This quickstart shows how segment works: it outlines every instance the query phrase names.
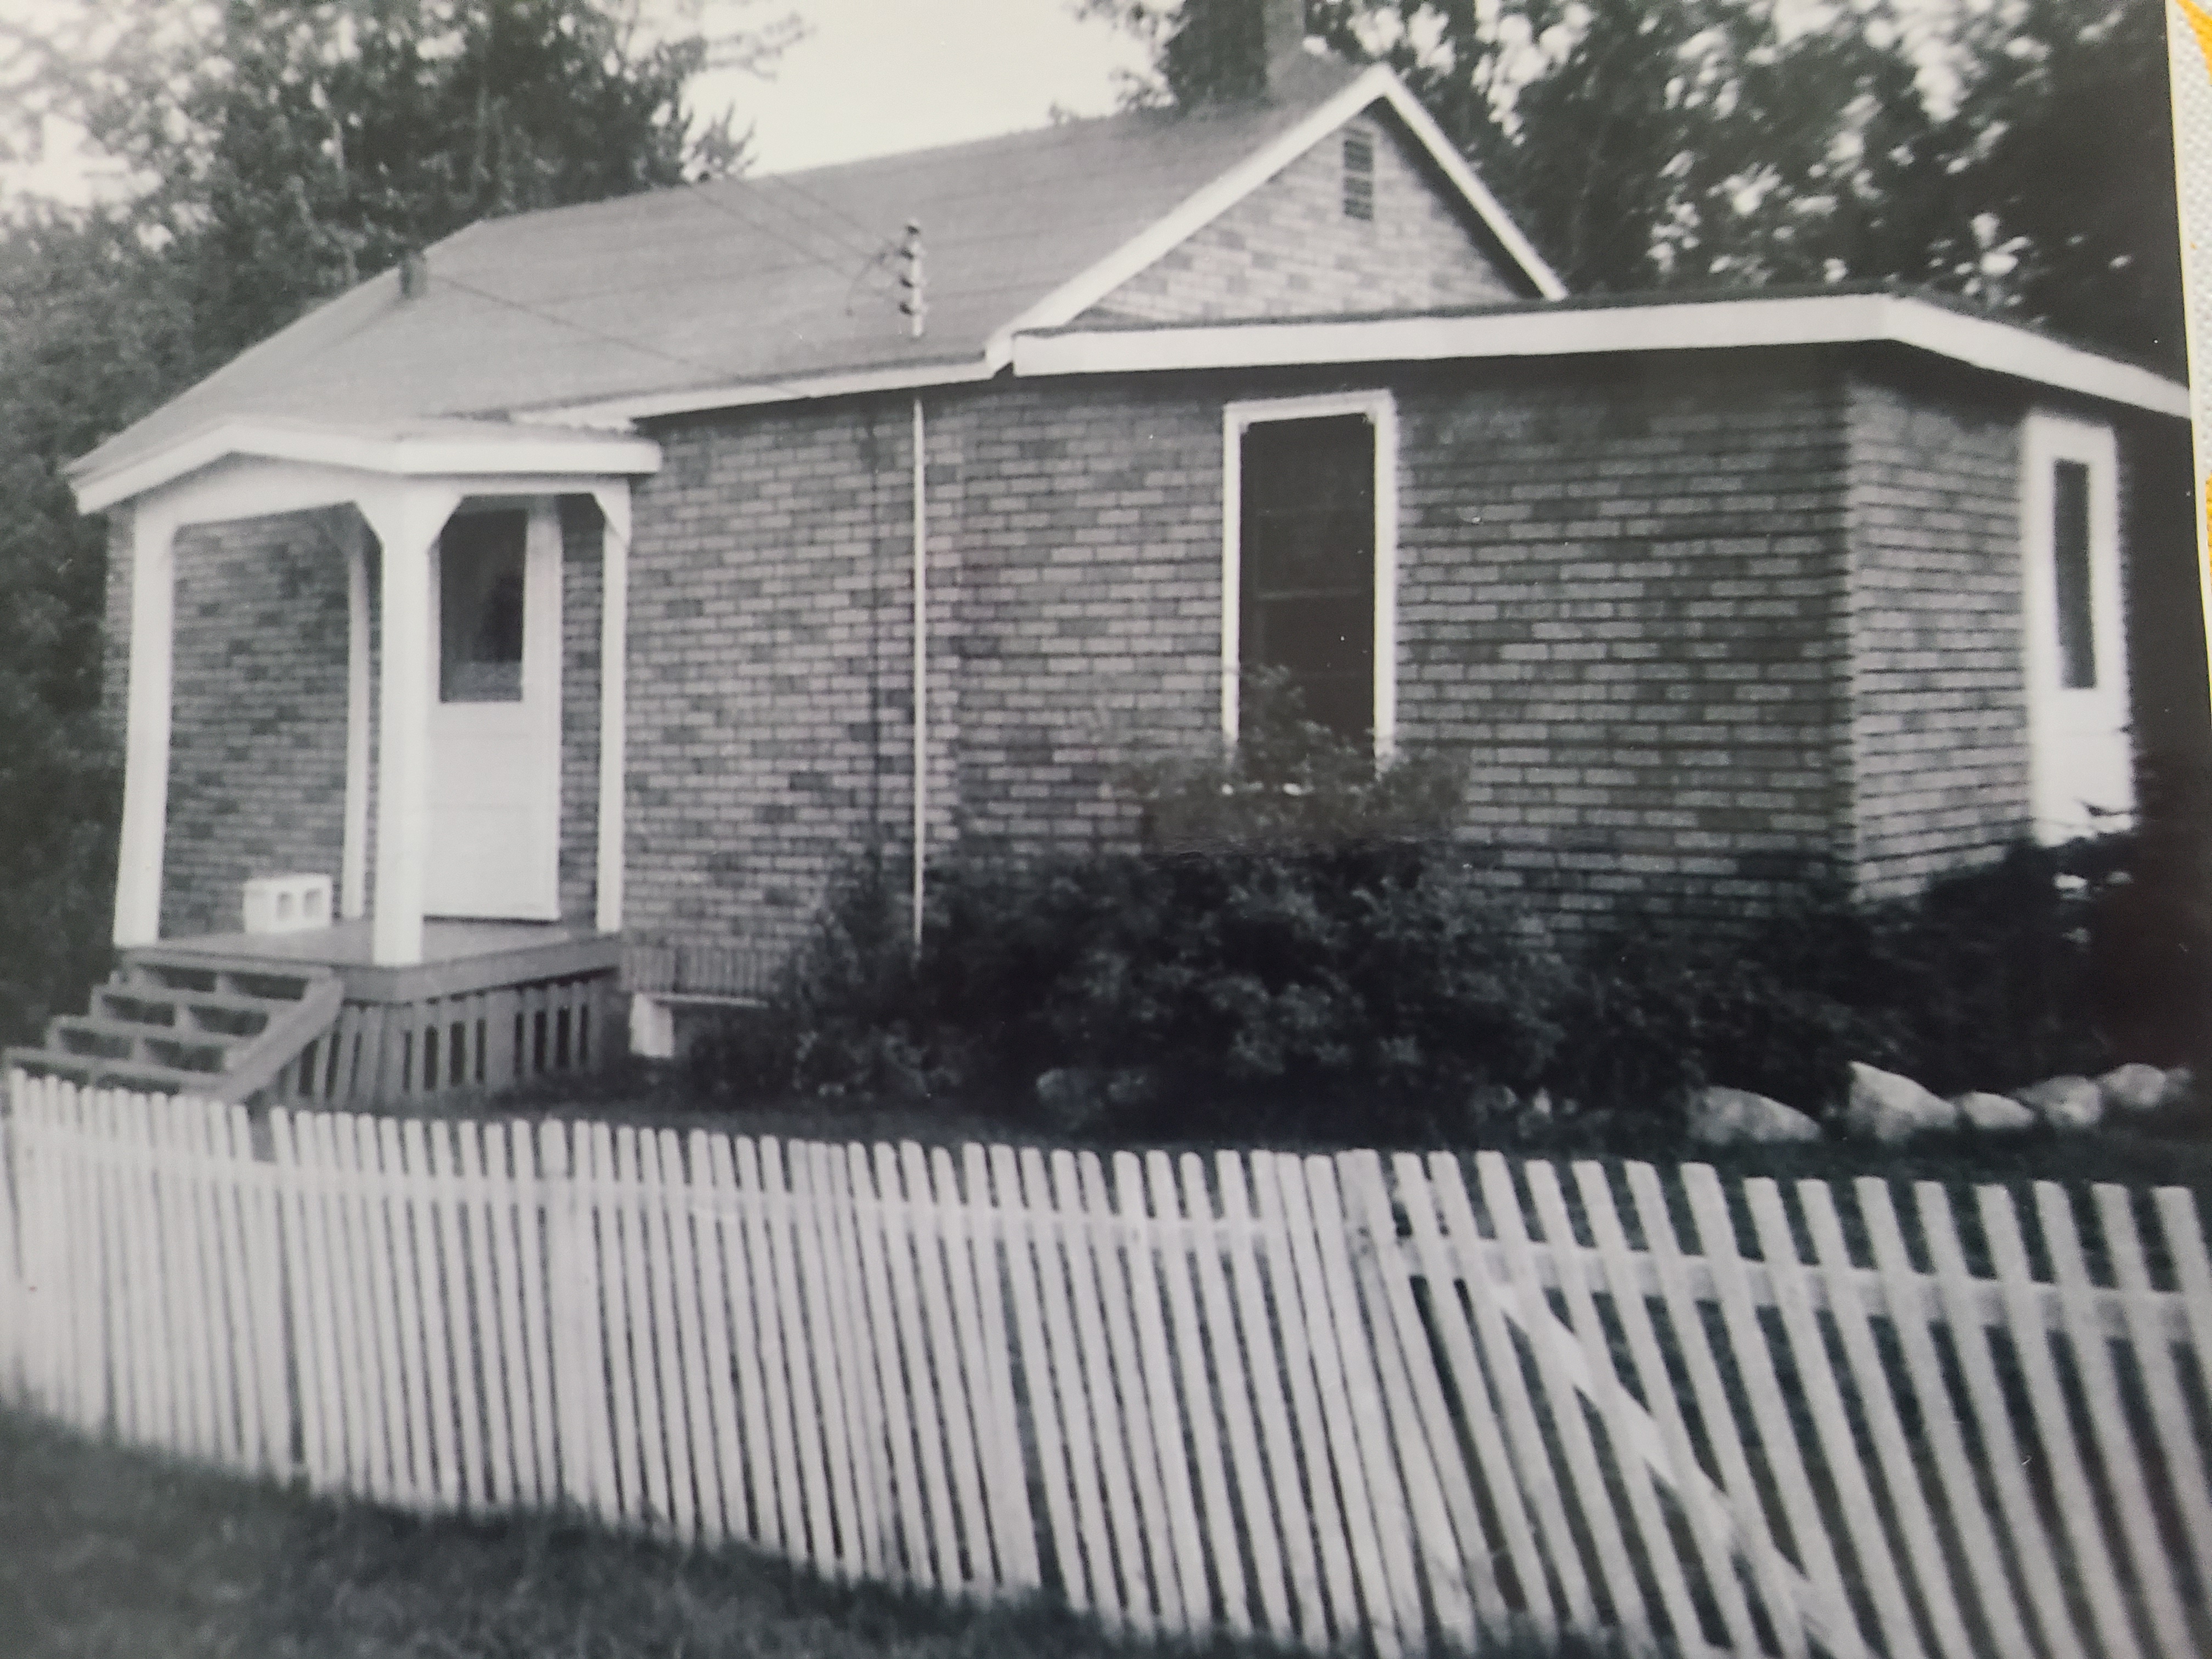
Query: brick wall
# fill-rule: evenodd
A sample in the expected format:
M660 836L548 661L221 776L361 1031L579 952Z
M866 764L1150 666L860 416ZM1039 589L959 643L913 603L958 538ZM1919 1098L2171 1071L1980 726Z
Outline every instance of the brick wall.
M1354 385L1395 381L1401 420L1401 732L1408 745L1445 744L1471 762L1468 846L1501 883L1571 925L1622 902L1719 918L1764 908L1848 854L1844 393L1826 359L1778 356L1675 364L1378 373ZM673 424L660 433L668 464L638 491L632 632L628 924L649 945L743 941L771 955L798 937L831 873L873 846L904 884L910 793L908 408L887 400ZM929 399L933 853L976 855L1129 844L1136 826L1119 774L1144 755L1204 747L1218 729L1222 404L1343 386L1341 380L1291 374L1002 386Z
M2022 640L2022 540L2019 471L2022 404L2017 393L1951 374L1939 380L1924 365L1871 364L1850 378L1851 519L1852 769L1857 800L1856 874L1869 897L1910 894L1936 872L1991 860L2029 830L2027 723Z
M1399 730L1407 746L1438 745L1468 760L1469 848L1510 888L1570 927L1625 902L1656 911L1726 918L1769 908L1839 855L1847 804L1838 768L1844 720L1844 410L1832 368L1814 356L1547 364L1508 371L1457 370L1402 383Z
M834 871L875 849L902 866L910 812L909 416L904 400L880 399L726 416L657 428L664 467L635 491L629 626L625 924L635 942L739 942L775 951L799 937Z
M313 512L181 531L176 541L174 677L161 929L164 936L237 930L243 881L252 877L295 872L339 873L344 794L347 605L343 544L335 514Z
M601 516L591 497L563 498L561 514L562 539L561 769L562 773L558 891L562 921L573 924L590 924L596 915L603 572Z
M1326 137L1275 177L1102 301L1089 319L1132 318L1164 321L1478 305L1512 300L1517 293L1468 229L1464 213L1438 191L1445 187L1392 114L1378 111ZM1358 131L1374 141L1373 218L1364 222L1344 212L1344 131Z

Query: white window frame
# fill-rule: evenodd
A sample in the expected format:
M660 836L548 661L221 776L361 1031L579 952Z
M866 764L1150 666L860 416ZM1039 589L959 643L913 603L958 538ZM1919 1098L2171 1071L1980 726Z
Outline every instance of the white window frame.
M1242 510L1242 446L1245 432L1256 424L1356 415L1367 418L1374 434L1374 634L1373 739L1377 761L1389 758L1395 748L1398 526L1398 431L1395 398L1387 389L1229 403L1224 409L1221 720L1224 741L1234 745L1240 731Z
M2122 828L2135 808L2124 587L2121 566L2117 442L2110 425L2039 410L2026 416L2022 434L2023 616L2032 812L2037 839L2057 842L2094 830ZM2096 684L2080 689L2063 685L2056 577L2055 468L2064 461L2083 465L2087 472L2090 628Z

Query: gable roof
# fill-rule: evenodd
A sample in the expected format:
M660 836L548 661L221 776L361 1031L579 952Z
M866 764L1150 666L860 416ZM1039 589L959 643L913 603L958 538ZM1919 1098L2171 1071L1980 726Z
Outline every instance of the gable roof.
M240 422L343 423L354 430L433 419L562 418L602 422L794 396L793 383L912 384L987 377L1007 363L1017 331L1061 325L1261 185L1332 131L1382 100L1425 147L1511 278L1533 296L1557 297L1560 283L1391 72L1300 56L1284 61L1267 102L1187 112L1141 112L755 181L739 179L477 222L428 251L426 284L410 296L392 270L322 306L74 463L70 470L86 512L164 482L161 455L204 452L210 434ZM928 310L927 334L910 337L887 253L911 219L925 228Z

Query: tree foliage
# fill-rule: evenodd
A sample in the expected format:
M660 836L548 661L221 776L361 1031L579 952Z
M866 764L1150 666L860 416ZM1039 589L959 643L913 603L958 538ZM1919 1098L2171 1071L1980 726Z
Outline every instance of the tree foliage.
M787 17L733 40L647 40L623 0L85 0L44 33L0 21L0 150L22 156L57 118L76 126L125 171L127 199L94 210L37 206L0 225L0 1040L22 1039L99 970L112 886L118 767L100 702L106 538L102 525L77 517L63 465L319 301L480 217L630 192L740 167L744 146L727 120L696 122L682 99L686 82L709 58L757 62L794 34Z
M2158 0L1828 0L1818 6L1742 0L1308 0L1308 28L1346 57L1391 62L1576 292L1632 292L1665 287L1892 281L1927 286L2179 369L2181 301L2163 15ZM1182 101L1237 94L1256 0L1087 0L1089 11L1117 18L1150 40L1159 74L1148 94Z

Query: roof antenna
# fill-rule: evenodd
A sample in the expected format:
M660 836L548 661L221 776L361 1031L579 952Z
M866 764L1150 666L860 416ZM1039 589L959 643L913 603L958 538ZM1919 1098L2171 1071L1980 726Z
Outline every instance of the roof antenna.
M910 319L909 334L917 339L924 335L927 309L925 283L924 253L921 228L918 222L909 221L906 227L905 236L901 250L902 265L899 280L904 293L900 307Z

